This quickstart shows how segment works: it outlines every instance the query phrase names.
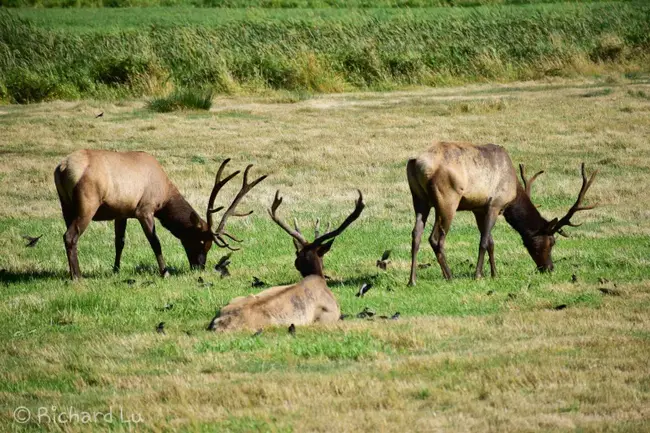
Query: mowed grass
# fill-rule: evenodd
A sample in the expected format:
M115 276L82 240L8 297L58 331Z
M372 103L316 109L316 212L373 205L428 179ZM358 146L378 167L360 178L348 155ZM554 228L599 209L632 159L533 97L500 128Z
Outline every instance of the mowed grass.
M0 252L0 423L3 431L170 431L571 431L647 431L650 426L650 375L646 364L650 346L650 218L643 187L649 183L650 88L645 77L632 80L614 76L597 81L557 81L384 93L362 93L295 99L287 96L215 98L210 111L157 114L147 109L146 101L53 103L0 107ZM232 233L244 239L242 251L232 254L231 277L221 278L211 268L225 252L212 250L207 271L191 272L180 243L160 227L164 256L174 271L170 280L158 278L153 254L136 221L129 222L122 272L113 276L113 224L93 222L80 241L81 282L69 283L62 236L64 229L51 171L65 154L83 147L122 150L146 150L155 155L198 212L203 213L220 160L232 156L231 169L254 163L253 175L269 173L269 178L250 193L241 208L256 211L251 218L232 222ZM515 232L500 217L495 230L498 279L472 280L479 237L471 214L457 214L446 246L454 281L444 281L425 239L418 260L432 265L418 271L418 287L407 288L412 214L404 163L437 138L499 143L507 148L515 162L525 162L529 172L547 170L533 187L533 197L546 217L561 216L573 202L580 186L579 163L600 172L586 200L600 206L573 218L583 226L570 229L571 239L559 239L554 251L555 273L539 275ZM251 286L253 275L272 285L298 282L291 240L265 213L277 188L285 198L279 212L288 222L296 215L306 233L317 216L336 225L352 210L357 188L362 189L367 205L361 218L339 237L324 262L330 285L348 319L333 326L301 327L293 338L285 329L268 329L254 338L251 332L215 334L204 330L216 311L233 297L256 292ZM44 415L21 425L13 419L18 406L48 414L113 411L113 421L50 423ZM385 249L393 250L386 273L374 265ZM21 234L45 235L34 248L25 248ZM354 296L363 281L375 284L363 299ZM377 312L373 321L355 318L365 307ZM225 204L239 186L233 183L217 201ZM154 331L159 322L165 322L165 335ZM137 415L142 421L136 426L125 422ZM400 311L399 320L380 319Z

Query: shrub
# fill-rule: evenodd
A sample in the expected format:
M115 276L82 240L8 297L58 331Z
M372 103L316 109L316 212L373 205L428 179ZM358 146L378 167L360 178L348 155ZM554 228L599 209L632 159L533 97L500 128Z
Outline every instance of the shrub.
M211 107L213 94L212 90L183 89L185 90L178 90L167 96L153 99L148 104L148 108L153 111L164 113L180 110L209 110Z
M20 68L12 70L7 74L5 86L9 95L9 99L14 103L23 104L40 102L49 99L54 96L57 85L53 78L44 73L34 72Z

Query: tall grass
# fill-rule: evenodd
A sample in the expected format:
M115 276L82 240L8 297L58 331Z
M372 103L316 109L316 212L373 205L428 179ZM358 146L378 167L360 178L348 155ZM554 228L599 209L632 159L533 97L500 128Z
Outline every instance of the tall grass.
M351 89L374 89L410 85L436 85L468 81L529 79L587 71L594 65L610 64L633 70L648 69L650 53L650 5L642 3L614 3L564 4L519 7L484 7L473 9L369 10L330 15L267 15L262 11L229 19L227 11L211 14L206 10L200 24L185 23L158 25L153 23L123 30L116 29L107 24L91 32L41 28L11 12L0 10L0 72L0 98L8 102L23 103L58 98L139 96L165 93L174 88L209 88L218 93L267 89L318 92L330 92ZM129 13L147 18L148 9L136 9Z
M148 104L148 108L153 111L160 112L170 112L180 110L209 110L212 104L212 90L204 91L192 89L178 90L165 97L160 97L152 99Z
M272 9L303 8L408 8L435 7L469 7L483 5L531 4L540 3L589 2L598 0L444 0L0 0L0 6L9 7L33 7L58 8L95 7L99 8L106 7L121 7L180 6L206 7L223 8L268 8Z

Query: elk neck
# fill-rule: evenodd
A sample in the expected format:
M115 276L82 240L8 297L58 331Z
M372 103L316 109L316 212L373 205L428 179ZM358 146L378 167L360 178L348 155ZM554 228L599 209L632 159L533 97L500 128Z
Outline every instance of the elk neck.
M192 207L177 190L167 202L155 215L164 227L172 233L176 237L180 239L186 238L189 234L196 231L196 227L192 224L191 215L195 211Z
M524 190L522 186L518 183L516 198L510 204L505 207L503 214L506 220L521 236L524 241L531 238L549 223L543 218Z

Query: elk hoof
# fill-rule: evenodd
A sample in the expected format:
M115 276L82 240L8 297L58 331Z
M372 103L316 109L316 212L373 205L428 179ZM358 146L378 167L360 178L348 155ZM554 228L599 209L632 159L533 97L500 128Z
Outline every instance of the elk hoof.
M170 276L170 274L167 268L165 268L161 273L161 277L164 278L169 278Z

